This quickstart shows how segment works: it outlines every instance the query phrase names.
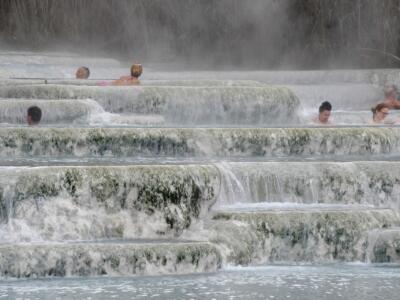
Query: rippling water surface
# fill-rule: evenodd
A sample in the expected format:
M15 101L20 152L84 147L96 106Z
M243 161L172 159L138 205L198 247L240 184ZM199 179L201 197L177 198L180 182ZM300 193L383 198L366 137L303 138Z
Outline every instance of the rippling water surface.
M133 278L101 278L57 279L5 281L0 281L0 299L135 299L262 299L295 299L299 300L318 299L381 299L390 300L399 299L400 287L400 268L394 267L374 267L362 265L330 265L328 266L274 266L254 268L234 268L210 275L155 277Z

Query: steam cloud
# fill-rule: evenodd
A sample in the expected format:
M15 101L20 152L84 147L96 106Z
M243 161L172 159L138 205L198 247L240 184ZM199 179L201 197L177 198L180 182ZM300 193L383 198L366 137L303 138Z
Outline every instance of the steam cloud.
M396 66L400 60L396 58L400 48L398 29L400 24L400 0L359 0L355 1L339 0L201 0L29 0L1 0L0 5L0 40L12 46L29 47L40 50L58 47L66 50L77 49L95 54L112 53L122 58L156 62L180 62L202 68L228 66L234 68L288 68L370 66Z

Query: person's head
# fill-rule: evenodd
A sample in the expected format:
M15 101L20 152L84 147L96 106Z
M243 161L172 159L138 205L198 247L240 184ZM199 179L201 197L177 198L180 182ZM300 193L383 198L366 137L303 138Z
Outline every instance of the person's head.
M133 64L131 67L131 76L137 78L139 78L141 75L143 71L143 68L141 64Z
M390 99L393 98L395 99L397 97L397 93L398 91L396 86L394 85L387 85L386 87L385 85L384 94L386 99Z
M80 66L76 72L76 79L88 79L90 75L90 71L89 68L85 67L82 66L81 68Z
M32 106L28 108L27 113L27 121L28 125L37 125L40 123L42 115L42 112L40 108L36 106Z
M377 107L372 108L373 117L373 121L376 122L381 122L386 118L390 111L390 109L388 105L384 103L381 103L376 106Z
M324 102L320 105L319 110L319 119L320 123L325 124L329 122L329 117L330 119L332 109L332 105L328 102Z

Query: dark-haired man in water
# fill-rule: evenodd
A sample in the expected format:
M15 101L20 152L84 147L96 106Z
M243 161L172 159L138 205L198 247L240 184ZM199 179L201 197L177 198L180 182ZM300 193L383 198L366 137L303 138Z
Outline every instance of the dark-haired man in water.
M321 104L319 108L319 113L318 118L317 118L313 121L318 124L325 125L330 125L331 123L329 119L331 115L332 107L332 105L328 102L326 101Z
M28 125L33 126L37 125L40 123L42 115L42 112L40 108L36 106L32 106L28 108L27 113L27 121Z

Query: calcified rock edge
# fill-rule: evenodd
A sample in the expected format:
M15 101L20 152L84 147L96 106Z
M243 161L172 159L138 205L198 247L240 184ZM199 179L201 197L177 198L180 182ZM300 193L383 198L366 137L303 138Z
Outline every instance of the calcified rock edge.
M183 125L188 124L247 124L251 125L272 124L298 124L298 118L296 113L300 104L298 99L288 88L268 86L260 84L256 85L250 81L235 82L217 81L209 81L199 82L194 87L191 81L184 81L176 82L177 86L162 86L166 82L158 81L158 86L124 87L108 87L73 85L44 84L38 85L0 86L0 97L7 98L42 99L52 100L49 104L61 110L63 103L56 100L69 99L74 110L70 109L66 111L69 120L80 119L75 116L79 113L85 115L89 112L96 113L96 108L90 102L83 106L84 100L95 99L97 104L97 113L101 110L110 113L132 113L144 115L161 115L167 124ZM0 103L0 113L5 110L9 111L11 104ZM17 109L17 105L21 106L23 102L17 101L10 109ZM58 109L45 108L52 112ZM71 101L71 99L79 99L82 101Z
M398 262L398 232L395 226L400 226L400 216L396 209L386 208L398 206L398 184L400 175L398 163L373 162L361 163L237 163L207 165L96 167L75 167L1 168L0 193L0 218L4 223L0 228L3 238L9 242L0 246L1 276L22 277L96 275L133 275L204 272L215 271L224 263L244 265L278 261L293 262L366 261L379 262ZM252 194L255 201L264 202L286 194L292 198L282 198L297 203L330 203L325 206L314 206L299 208L258 209L257 212L229 210L229 201L236 201L228 191L235 192L236 179L240 181L242 195L236 192L236 198ZM155 240L137 242L138 237ZM194 237L203 242L189 242Z
M194 76L166 74L157 74L159 80L144 80L141 87L125 87L99 86L97 81L47 80L23 80L7 79L0 82L0 117L8 125L0 128L0 160L4 166L0 166L0 277L90 276L114 276L180 274L215 272L227 265L255 265L269 263L316 263L347 262L400 263L400 163L395 161L400 154L400 129L396 127L294 127L303 124L300 112L305 98L313 108L320 100L320 94L311 95L315 89L326 95L333 94L334 101L345 108L361 103L346 104L347 99L359 90L372 95L362 104L364 110L379 94L379 89L369 83L382 83L387 78L398 79L395 71L359 71L342 80L357 83L357 91L347 85L301 86L305 83L325 83L343 77L346 72L332 72L288 73L249 72L244 78L294 84L288 88L268 85L254 81L214 80L208 71ZM21 127L25 122L24 113L31 104L43 107L43 127ZM237 79L243 74L221 73L221 78ZM62 166L22 167L25 163L43 166L43 162ZM128 165L137 161L152 163L148 165ZM343 162L362 158L368 161ZM196 77L201 80L181 80Z
M125 128L32 128L0 128L0 156L7 157L45 156L94 157L133 157L144 156L155 157L159 156L180 157L273 157L286 156L299 157L303 156L346 155L371 155L376 154L399 155L400 128L253 128Z

